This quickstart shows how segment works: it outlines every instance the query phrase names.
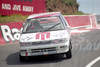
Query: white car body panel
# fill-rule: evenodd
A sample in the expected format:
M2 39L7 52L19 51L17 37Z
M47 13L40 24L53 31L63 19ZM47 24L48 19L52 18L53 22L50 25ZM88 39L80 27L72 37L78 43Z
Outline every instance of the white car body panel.
M68 28L63 30L49 31L43 32L29 33L22 33L20 39L20 43L29 43L33 43L30 45L21 46L21 44L20 45L19 49L20 47L20 55L23 56L32 56L47 55L56 54L63 53L67 53L65 52L69 51L70 47L69 48L71 35L70 33L70 29ZM63 23L67 23L68 27L69 26L67 22L68 21L65 21L64 17L59 13L61 12L54 12L52 13L48 13L36 14L30 15L27 19L35 18L38 17L43 16L43 17L47 15L48 16L57 16L61 17L62 21L62 25ZM66 39L66 42L57 43L57 44L52 43L48 43L44 45L45 44L39 45L41 44L37 45L33 44L34 42L41 42L42 41L43 42L48 41L59 40L60 39ZM36 51L36 50L39 52L32 52L33 50ZM65 24L64 25L65 27ZM53 51L50 51L51 50Z
M41 37L44 37L42 36L40 35L43 34L45 35L45 37L44 35L46 41L47 40L52 40L57 39L66 38L66 36L68 40L70 38L68 34L67 30L59 30L61 31L56 31L44 32L40 33L42 32L38 33L29 33L21 35L20 42L34 42L41 41ZM46 38L46 37L46 33L50 33L50 38ZM38 35L39 33L39 39L36 39L36 35Z

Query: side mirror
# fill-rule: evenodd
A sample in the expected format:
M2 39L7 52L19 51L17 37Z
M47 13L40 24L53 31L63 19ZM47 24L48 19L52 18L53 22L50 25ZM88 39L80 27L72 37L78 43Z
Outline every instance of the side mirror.
M26 23L23 23L23 28L25 24Z
M20 35L22 33L23 27L20 29Z

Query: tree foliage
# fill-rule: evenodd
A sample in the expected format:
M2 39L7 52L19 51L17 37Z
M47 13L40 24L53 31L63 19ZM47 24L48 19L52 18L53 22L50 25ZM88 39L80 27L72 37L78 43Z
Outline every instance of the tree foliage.
M53 12L58 11L63 13L64 14L73 14L77 12L78 10L78 8L79 4L75 1L77 0L46 0L46 10L49 12Z

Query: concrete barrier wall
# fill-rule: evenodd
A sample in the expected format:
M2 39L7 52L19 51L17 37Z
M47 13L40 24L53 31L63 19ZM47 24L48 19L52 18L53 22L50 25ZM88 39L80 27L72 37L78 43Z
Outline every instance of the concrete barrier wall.
M92 27L96 27L97 26L97 22L96 17L95 15L90 15L90 22Z
M88 27L96 27L97 25L97 23L95 15L72 15L68 16L65 16L65 18L70 26L71 26L72 29L75 28Z
M12 23L10 23L0 24L0 45L8 43L18 42L18 41L20 37L20 32L19 34L20 30L21 26L22 28L22 23L24 22L16 22L18 23L14 22ZM84 16L65 16L65 18L71 27L72 28L76 28L85 27L89 26L87 27L96 27L96 20L95 15L88 15Z
M88 26L91 25L90 21L90 17L88 16L65 16L65 18L68 22L69 24L72 28L84 26Z

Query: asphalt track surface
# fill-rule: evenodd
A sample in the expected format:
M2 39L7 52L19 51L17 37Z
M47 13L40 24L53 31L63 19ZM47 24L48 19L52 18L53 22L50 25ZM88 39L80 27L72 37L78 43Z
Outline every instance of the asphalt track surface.
M84 67L89 64L89 63L95 59L100 56L100 30L94 30L96 31L85 32L87 33L76 34L72 35L72 47L73 45L72 52L72 58L70 59L63 59L62 55L45 56L33 57L28 58L27 61L23 62L20 62L19 59L19 50L18 45L19 47L18 43L14 44L0 46L0 67ZM96 61L94 64L93 63L91 67L100 67L100 60Z

